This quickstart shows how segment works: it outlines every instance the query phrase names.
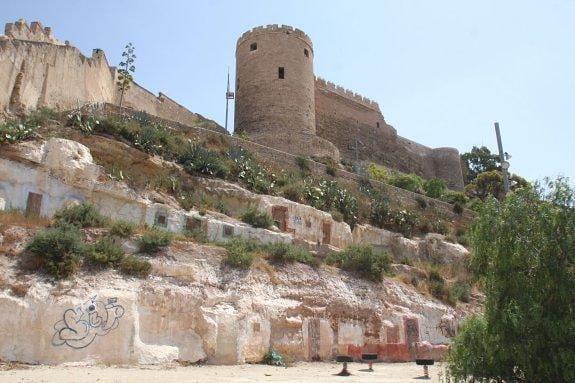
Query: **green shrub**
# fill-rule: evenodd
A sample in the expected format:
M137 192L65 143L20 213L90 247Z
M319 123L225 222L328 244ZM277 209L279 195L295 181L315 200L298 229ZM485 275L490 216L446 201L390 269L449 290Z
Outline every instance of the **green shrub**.
M200 143L195 143L190 145L188 149L183 152L179 157L178 161L183 164L186 171L193 174L196 173L200 173L226 179L231 172L230 167L224 160L218 152L205 148Z
M436 298L442 300L446 300L446 294L447 292L444 279L437 270L431 270L429 274L428 279L429 292Z
M241 219L242 221L251 225L256 228L270 228L274 223L272 217L266 212L261 212L255 208L249 208L242 214Z
M166 231L156 228L152 228L145 233L140 240L140 251L147 253L153 253L159 251L161 247L164 247L170 245L172 241L172 234Z
M388 178L388 183L394 186L420 194L424 194L424 182L422 178L414 174L395 174Z
M114 221L110 228L109 234L116 237L125 238L130 237L134 232L136 227L133 223L125 221Z
M468 199L466 195L464 193L460 192L451 191L447 190L440 198L440 200L452 204L458 203L463 206L467 203Z
M371 208L370 222L377 227L383 228L400 233L407 237L411 237L415 232L420 223L419 216L415 213L410 211L404 210L399 211L390 209L389 204L385 201L373 201Z
M152 267L149 261L140 259L135 256L131 255L123 258L120 264L120 271L124 274L142 278L148 277Z
M209 242L209 239L204 230L200 228L196 228L192 230L186 230L184 233L185 236L193 240L194 242L199 243L205 243Z
M329 176L336 177L337 175L337 169L336 165L332 162L331 162L326 165L326 174L331 175Z
M451 293L453 301L458 300L467 303L470 301L471 293L471 287L468 282L459 281L457 282L456 282L452 288Z
M106 225L109 221L97 211L93 205L85 203L73 206L61 210L56 213L54 217L56 222L58 225L65 224L71 224L82 228L89 227L100 227Z
M83 256L90 252L91 249L83 242L79 229L72 225L63 224L60 226L46 229L36 234L27 246L27 250L34 254L37 258L38 264L56 278L67 278L73 275L79 267Z
M312 206L318 209L328 212L336 210L342 213L344 221L350 225L352 229L358 221L358 202L356 197L351 194L348 190L340 186L336 181L330 180L321 180L317 181L307 181L304 187L304 199Z
M282 190L282 196L285 198L295 202L301 203L303 201L304 195L303 185L296 183L293 184L285 186Z
M267 364L267 365L283 367L285 364L283 356L279 353L275 351L271 350L269 350L265 355L262 361L263 364Z
M337 266L345 270L350 271L363 278L376 282L382 281L382 272L390 272L390 268L391 258L387 253L375 250L371 246L355 245L351 245L343 251L338 253L334 253L328 256L326 262Z
M269 256L269 259L275 262L284 264L298 262L307 264L313 266L317 266L318 263L315 257L308 251L300 247L291 244L283 243L276 243L265 246L265 249Z
M377 165L373 163L369 163L367 170L370 176L374 179L381 182L386 182L389 176L389 171L385 168L381 166Z
M87 135L94 133L97 129L100 123L100 121L94 117L89 115L84 114L79 110L77 110L72 112L72 113L68 115L68 120L67 125L78 128L81 132Z
M170 144L172 139L171 134L162 124L147 124L142 126L141 126L133 141L134 145L141 150L151 154L162 155L169 154Z
M440 198L444 193L447 187L445 181L441 179L436 178L432 178L424 183L424 188L426 196L433 198Z
M38 134L37 135L38 126L26 125L22 123L9 121L4 123L0 123L0 144L12 144L35 138Z
M108 117L100 120L98 125L95 127L95 131L102 133L109 134L119 138L122 138L126 140L131 143L134 143L138 134L140 130L140 125L136 122L130 122L119 119L112 117Z
M309 162L307 158L302 156L298 156L295 160L297 165L299 168L301 172L306 173L306 174L310 172Z
M230 266L244 269L248 269L253 262L254 258L254 252L261 247L254 241L246 240L236 237L230 241L223 246L227 249L227 256L225 262Z
M124 252L122 248L114 243L110 238L104 238L99 241L94 247L87 255L88 259L92 264L107 267L116 265L121 262L124 256Z
M42 107L32 112L27 116L25 120L25 124L29 126L43 126L47 122L51 120L59 122L60 117L60 113L53 109L46 107Z
M380 228L389 228L392 220L392 212L388 202L384 200L380 201L372 201L371 208L370 222L371 224Z
M273 194L275 184L271 175L266 168L250 157L243 157L234 160L237 176L241 180L245 183L248 189L256 193L263 194Z

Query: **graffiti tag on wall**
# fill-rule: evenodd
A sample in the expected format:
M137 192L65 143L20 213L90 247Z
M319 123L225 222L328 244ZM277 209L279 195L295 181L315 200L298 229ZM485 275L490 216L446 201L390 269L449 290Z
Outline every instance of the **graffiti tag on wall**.
M112 330L118 327L120 319L124 314L124 308L117 303L117 298L109 298L105 304L95 296L80 306L65 311L61 320L54 325L55 332L52 339L52 345L57 346L66 345L74 349L81 349L90 345L97 336L103 336L107 334Z

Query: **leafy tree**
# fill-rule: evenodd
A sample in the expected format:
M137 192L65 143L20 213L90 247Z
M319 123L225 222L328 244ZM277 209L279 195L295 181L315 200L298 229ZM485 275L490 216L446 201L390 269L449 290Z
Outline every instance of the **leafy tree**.
M484 287L486 296L484 317L471 319L462 329L455 340L449 362L450 373L460 382L472 377L478 382L575 382L575 262L575 189L571 188L565 178L554 181L546 180L544 187L518 189L502 201L491 198L484 202L471 229L472 248L471 269Z
M136 57L135 52L135 48L131 42L126 45L122 54L122 60L119 64L118 75L118 80L117 82L118 88L121 93L120 99L119 106L122 106L123 99L125 90L126 91L129 89L133 80L133 74L135 71L135 65L134 65Z
M484 146L478 147L474 146L471 151L461 155L461 159L465 165L466 175L466 183L472 182L480 173L497 170L501 171L500 160L498 154L492 154L488 148Z
M501 171L493 170L480 173L474 180L465 187L466 195L470 198L478 198L482 200L490 196L500 199L504 197L503 175ZM523 178L517 175L512 175L510 178L510 190L513 191L525 187L530 187L531 185Z

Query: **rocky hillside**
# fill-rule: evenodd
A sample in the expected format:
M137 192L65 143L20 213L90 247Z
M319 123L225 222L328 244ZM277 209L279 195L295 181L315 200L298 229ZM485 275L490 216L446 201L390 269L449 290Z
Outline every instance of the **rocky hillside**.
M3 254L0 258L0 359L30 363L57 363L77 361L123 364L161 363L173 360L229 364L261 361L270 348L298 360L330 359L337 354L350 354L358 358L362 351L377 352L382 360L403 361L422 356L440 358L456 329L458 320L479 304L474 296L471 305L460 305L456 309L420 293L410 284L405 284L395 278L385 277L382 282L369 282L331 266L312 267L301 263L277 264L259 256L248 270L234 268L225 263L226 249L179 240L152 256L138 254L152 264L151 275L144 279L127 277L114 270L85 269L69 280L57 281L45 275L22 270L23 247L39 229L28 221L5 223L13 220L3 215L1 243ZM138 252L137 236L121 241L127 254ZM83 234L90 242L106 234L105 229L85 229Z
M480 309L481 295L473 291L464 265L469 252L446 235L424 231L446 224L429 209L416 214L376 205L384 227L401 229L403 234L358 221L345 207L356 207L356 198L374 202L375 190L357 189L357 198L335 181L288 174L306 192L301 196L288 193L293 184L286 184L281 193L275 192L277 177L243 152L239 157L219 140L178 146L186 137L169 138L169 132L161 126L97 120L81 115L77 125L44 118L41 130L35 131L24 126L7 125L11 130L0 147L0 359L30 363L56 363L78 361L141 364L171 361L221 363L260 362L271 349L292 360L328 360L341 353L359 358L362 352L376 352L381 360L404 361L421 357L442 358L462 316ZM210 173L229 167L226 178ZM414 228L419 213L427 225Z

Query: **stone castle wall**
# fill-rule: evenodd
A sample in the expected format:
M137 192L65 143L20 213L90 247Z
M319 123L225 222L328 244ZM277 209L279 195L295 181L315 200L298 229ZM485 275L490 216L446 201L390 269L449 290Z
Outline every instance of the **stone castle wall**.
M460 162L455 160L454 150L432 149L398 136L396 130L386 123L377 102L320 78L313 78L313 46L310 38L300 30L287 26L270 25L256 28L243 34L238 41L236 51L236 101L235 128L237 132L247 132L253 141L291 153L321 157L331 157L338 162L337 155L352 161L371 161L407 173L414 173L426 178L438 177L444 179L450 188L460 190L464 187ZM284 67L285 79L278 79L278 67Z
M287 26L272 25L265 27L259 27L245 33L238 41L236 51L236 86L235 131L248 133L254 141L293 153L303 155L338 158L339 154L334 145L316 136L315 115L315 89L313 69L313 47L310 39L302 32Z
M78 48L72 46L67 42L63 44L53 37L49 28L45 28L38 22L33 22L30 27L24 20L5 25L5 36L0 36L0 110L15 113L22 113L42 107L49 107L64 110L72 109L87 103L118 103L120 97L116 82L116 68L110 67L104 52L99 49L94 49L91 57L84 56ZM139 110L143 110L151 114L177 121L191 126L198 120L197 115L177 103L162 93L156 96L135 82L124 95L124 106Z

